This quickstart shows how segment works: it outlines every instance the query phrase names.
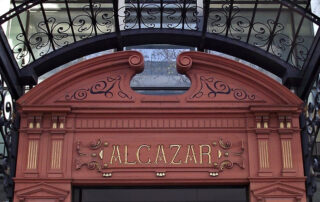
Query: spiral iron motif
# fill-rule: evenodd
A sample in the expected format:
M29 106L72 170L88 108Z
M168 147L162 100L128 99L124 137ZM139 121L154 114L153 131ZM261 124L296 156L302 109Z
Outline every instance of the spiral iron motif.
M16 157L17 140L18 136L19 118L17 112L15 108L15 103L11 96L11 95L2 77L0 77L0 105L1 109L0 120L0 132L4 145L4 149L0 151L0 172L4 177L4 189L7 195L7 198L11 199L13 196L13 186L14 186L12 178L13 178L15 173Z
M168 29L182 28L192 30L199 30L200 18L202 14L203 8L198 6L196 0L176 0L169 3L162 3L162 4L157 1L143 0L138 1L130 0L123 6L119 10L119 17L123 18L122 23L123 29L152 28L170 28Z
M255 37L253 40L253 44L258 47L260 47L264 49L270 44L270 48L269 52L281 58L286 59L287 56L292 45L292 39L288 36L283 33L285 28L283 24L279 23L280 22L276 23L273 19L268 19L266 23L256 22L253 25L253 33Z
M80 11L68 10L70 19L66 18L61 23L56 17L50 17L45 21L36 22L35 33L27 33L25 37L22 33L17 34L12 46L12 50L17 61L20 67L26 66L45 55L57 49L78 41L83 39L87 39L96 35L107 34L120 30L147 29L175 29L199 31L200 33L204 28L206 33L221 35L230 39L238 40L257 47L289 63L298 69L302 69L309 55L311 40L308 36L299 35L298 30L293 30L288 33L291 25L283 23L283 14L280 14L280 20L268 17L264 18L252 17L258 15L258 10L245 10L239 4L235 4L232 0L227 0L217 3L210 1L203 1L200 5L198 0L173 0L169 1L149 0L126 0L124 4L100 3L94 2L82 6ZM202 8L209 2L207 9ZM113 8L112 5L117 5L117 8ZM36 2L33 6L39 5ZM283 9L287 6L282 5ZM253 8L254 2L251 3ZM116 15L113 11L117 11Z
M309 49L308 48L305 44L305 39L302 37L297 37L297 38L294 44L292 44L293 49L289 59L290 59L289 62L301 70L304 64L304 63L307 59L309 53Z
M90 94L95 95L102 94L107 98L112 99L116 93L120 98L125 99L132 99L132 96L130 96L122 90L120 85L121 77L122 76L110 77L110 76L103 80L98 81L89 88L81 88L75 91L71 94L66 94L64 98L68 101L73 100L81 101L86 99L89 93Z
M21 32L16 36L17 44L13 48L13 52L18 63L23 67L29 64L32 60L31 54L27 46L28 44L35 54L35 59L39 58L51 52L53 47L58 48L68 45L70 43L67 37L72 36L68 32L70 31L71 27L69 23L65 22L57 22L56 18L50 17L47 21L47 25L45 21L38 22L37 27L38 31L30 36L27 43L25 40L24 36ZM52 40L53 44L51 44L50 39ZM49 31L46 26L48 25Z
M96 29L98 33L96 34L102 34L109 33L111 32L114 25L114 24L113 20L114 16L113 12L108 12L103 9L100 3L93 3L92 5L93 13L91 13L91 9L89 4L86 5L82 7L82 14L78 15L73 18L72 23L75 29L80 35L80 39L84 39L89 38L95 35L95 29Z
M307 177L306 186L307 184L307 196L311 197L316 192L317 188L315 180L316 176L316 172L320 172L320 167L319 163L320 159L319 156L314 156L314 150L316 146L317 138L320 131L320 115L319 117L320 109L320 79L319 74L314 84L314 86L311 90L307 99L305 102L305 110L300 117L301 136L304 159L305 176Z
M204 76L200 76L200 80L201 84L200 83L200 88L196 93L191 96L192 99L200 98L205 95L209 98L215 98L220 94L225 94L227 95L232 93L234 98L239 101L247 100L252 101L256 100L255 99L255 95L253 94L251 95L247 93L244 89L235 89L231 88L228 84L223 81L217 80L212 77L206 78Z
M209 31L216 34L225 34L225 31L226 33L228 26L229 28L228 34L234 39L238 40L242 40L246 38L246 36L242 38L243 33L247 32L250 26L250 20L245 17L240 15L240 9L237 5L232 7L231 16L229 15L231 7L231 5L229 1L227 1L223 4L222 4L221 8L215 8L210 11L209 16L209 23L208 21L209 27Z
M23 67L30 63L31 57L30 53L27 47L27 43L24 39L24 37L22 33L21 33L16 36L17 43L12 49L14 56L15 54L15 59L16 59L19 64L20 62L20 66Z

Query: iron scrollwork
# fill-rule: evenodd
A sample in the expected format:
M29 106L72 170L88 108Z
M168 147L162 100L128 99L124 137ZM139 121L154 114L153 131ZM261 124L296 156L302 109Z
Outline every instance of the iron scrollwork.
M4 144L4 149L0 151L0 174L3 174L4 178L4 189L7 195L7 198L12 199L13 195L13 189L14 187L13 178L15 174L16 158L18 136L19 118L17 112L15 108L15 104L8 89L5 84L2 77L0 77L0 103L1 107L0 122L0 131L1 135L0 140L0 144Z
M26 66L32 61L32 57L30 52L27 45L29 45L34 55L35 59L39 58L47 54L53 50L53 47L60 48L69 44L71 42L67 39L72 36L69 34L71 27L70 23L66 22L58 22L55 17L51 17L47 19L47 22L43 21L40 21L35 29L38 30L29 37L27 43L23 34L19 33L16 37L17 43L13 48L13 52L15 55L16 60L20 62L22 66ZM47 28L48 25L49 31Z
M82 7L82 12L81 14L74 17L72 23L75 29L79 34L81 39L89 38L95 35L95 29L97 32L97 34L102 34L109 33L112 31L113 27L113 23L114 13L111 11L107 12L105 8L102 8L102 5L99 3L93 3L92 5L88 4ZM91 10L91 5L92 7L92 13Z
M314 156L314 150L316 146L317 138L320 131L320 115L319 117L320 109L320 79L319 74L314 84L314 88L310 90L309 96L305 102L305 111L301 114L300 118L301 136L302 145L304 157L304 162L305 174L307 178L307 183L306 181L307 189L307 196L311 198L316 191L317 189L315 179L317 175L320 171L320 160L319 156Z
M215 8L210 10L209 15L209 23L208 21L209 27L209 31L216 34L224 34L228 31L227 35L228 33L233 38L239 40L241 40L246 37L244 37L240 36L243 35L249 29L250 25L250 21L249 19L245 17L240 15L240 10L239 6L237 6L231 5L229 1L224 1L226 2L221 5L221 8ZM231 11L231 16L230 14Z
M100 3L94 2L83 5L78 12L70 8L66 10L69 17L62 20L52 16L45 20L35 21L36 26L27 32L25 37L23 33L24 27L21 27L22 32L16 35L13 41L12 50L20 67L24 67L54 50L87 38L102 34L109 34L117 30L148 29L175 29L199 31L204 31L213 34L222 35L228 38L241 41L259 48L289 63L301 71L310 52L311 37L299 35L299 28L288 33L290 23L285 24L283 20L285 12L279 14L279 19L272 17L261 18L258 7L261 4L257 1L250 4L249 9L241 4L236 4L231 0L225 0L219 3L210 1L184 0L161 1L157 0L127 0L122 3L113 4L109 3ZM306 18L302 18L310 25L317 22ZM281 5L280 9L287 9L287 5ZM66 5L71 5L71 2L66 1ZM34 3L34 7L40 3ZM26 11L32 8L26 7ZM275 6L280 3L274 2ZM119 7L113 8L114 4ZM202 27L202 25L207 25L207 27ZM34 28L35 33L31 32Z
M120 7L118 12L120 19L123 19L121 25L124 30L130 29L145 28L162 28L177 29L175 28L194 30L199 30L199 24L202 16L203 8L198 5L196 0L175 0L168 3L157 3L157 1L142 0L138 1L134 0L131 0L124 4L126 5Z

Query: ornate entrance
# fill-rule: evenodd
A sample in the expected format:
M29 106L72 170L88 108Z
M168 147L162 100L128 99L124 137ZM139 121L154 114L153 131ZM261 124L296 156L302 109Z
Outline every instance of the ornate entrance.
M250 202L293 201L306 201L299 124L302 101L286 88L259 72L239 63L219 57L197 52L187 52L180 54L177 60L177 68L179 72L188 76L192 83L190 89L182 95L155 96L138 94L130 88L130 81L133 76L143 70L143 57L139 52L127 51L103 56L80 63L60 72L37 86L18 100L21 117L19 152L17 167L15 194L15 201L71 201L71 186L173 186L200 185L204 186L249 185Z

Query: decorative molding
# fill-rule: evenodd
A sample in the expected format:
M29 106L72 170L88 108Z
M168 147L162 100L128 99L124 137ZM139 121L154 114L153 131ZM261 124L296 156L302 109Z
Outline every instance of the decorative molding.
M97 81L95 84L91 85L91 87L87 88L80 88L71 93L67 93L65 96L65 100L68 101L82 101L87 99L88 95L88 94L95 95L104 95L105 99L108 100L113 99L116 94L118 98L123 99L131 100L134 98L133 97L122 90L120 85L122 78L123 77L119 75L117 76L107 76L105 79Z
M63 148L63 140L52 140L51 158L51 169L61 169L62 152Z
M292 169L293 167L292 157L291 140L281 140L282 152L283 168L286 169Z
M254 101L257 97L253 94L248 94L246 90L239 88L231 88L228 83L227 83L212 76L205 76L201 75L199 79L200 79L200 89L190 97L190 100L201 99L204 95L207 98L213 99L219 96L219 94L232 95L233 95L233 99L237 101Z
M38 130L42 128L42 114L35 114L28 116L27 120L28 126L27 125L28 129L29 130L36 130L34 129Z
M46 183L37 183L37 184L21 189L15 191L16 195L17 198L22 202L29 201L28 199L32 200L33 199L44 200L49 199L54 200L58 202L62 202L66 199L69 194L69 191L55 187Z
M245 119L233 118L216 118L212 119L205 118L189 119L185 118L177 119L165 119L167 118L159 119L160 118L152 119L148 118L134 119L123 118L119 119L96 119L78 118L76 121L76 128L79 129L115 129L113 128L120 129L138 129L172 128L174 129L193 128L245 128L246 124Z
M304 195L305 190L280 182L276 182L278 183L272 183L260 188L252 190L251 191L255 197L258 201L266 201L266 199L271 199L277 196L277 198L286 199L290 199L295 202L300 202Z
M34 140L30 139L28 143L28 153L27 162L27 166L26 168L31 170L32 169L37 169L38 160L39 140Z
M268 144L268 140L266 139L259 139L258 141L259 157L259 161L260 169L269 169L270 166L269 163Z

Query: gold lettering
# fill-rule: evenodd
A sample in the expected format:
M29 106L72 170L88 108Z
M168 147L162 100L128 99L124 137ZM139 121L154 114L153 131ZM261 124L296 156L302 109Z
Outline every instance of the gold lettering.
M132 162L129 162L128 159L128 147L129 146L125 145L125 160L124 164L127 164L132 165L136 164L136 161Z
M155 160L155 164L158 164L158 158L159 160L160 161L164 161L164 163L167 163L166 159L163 145L158 145L158 149L156 158ZM161 156L160 154L161 152Z
M188 147L187 153L185 161L185 165L186 164L188 163L188 159L190 161L194 160L194 163L197 164L197 162L194 150L194 145L187 145ZM190 154L190 149L192 153L192 155L188 155Z
M183 145L170 145L170 149L174 148L175 146L177 149L170 163L171 164L177 165L181 164L181 160L178 161L180 162L175 162L175 158L177 157L178 153L180 150L182 146Z
M211 164L211 149L210 145L200 145L200 164L204 163L203 162L203 155L207 155L208 157L208 164ZM208 149L208 151L207 152L203 152L203 147L207 147Z
M138 163L143 164L150 164L151 162L150 158L149 157L147 162L142 162L140 158L140 150L144 147L146 147L149 152L151 147L150 145L140 145L140 146L137 151L136 154L137 159Z
M112 155L110 160L110 164L112 164L113 160L113 158L116 162L118 160L120 164L122 163L120 154L119 149L119 145L113 145L113 150ZM117 155L115 155L115 152L117 152Z

